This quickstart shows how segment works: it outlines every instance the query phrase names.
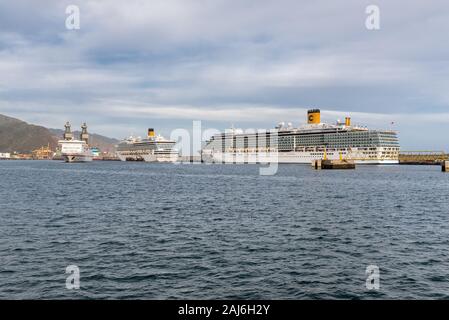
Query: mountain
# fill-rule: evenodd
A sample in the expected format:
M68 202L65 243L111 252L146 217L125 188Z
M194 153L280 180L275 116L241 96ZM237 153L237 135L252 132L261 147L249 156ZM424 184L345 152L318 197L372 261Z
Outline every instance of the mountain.
M17 119L5 116L0 114L0 152L10 152L29 153L33 150L49 144L52 149L56 149L57 143L49 130L45 127L33 125Z
M49 144L52 150L55 150L57 146L57 141L62 138L63 130L55 129L48 129L44 127L26 123L26 122L0 114L0 152L7 152L30 153L34 150ZM118 141L118 140L95 134L90 134L90 138L89 145L97 147L102 151L109 152L114 152L114 146ZM75 137L79 137L79 132L75 132Z

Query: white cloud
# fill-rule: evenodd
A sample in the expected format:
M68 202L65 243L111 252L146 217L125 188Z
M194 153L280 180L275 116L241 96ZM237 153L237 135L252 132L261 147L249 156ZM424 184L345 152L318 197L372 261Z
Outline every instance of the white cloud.
M284 0L280 1L224 1L155 0L147 1L78 1L81 11L81 31L69 31L64 28L65 6L72 2L47 0L35 5L20 0L0 5L0 111L52 126L68 118L89 117L98 125L110 117L124 117L130 120L119 130L123 131L142 115L162 119L231 121L271 123L278 120L301 119L306 105L323 108L329 118L347 113L355 114L360 121L374 125L388 123L390 118L403 123L418 121L432 131L432 123L448 123L449 83L447 77L449 47L441 31L449 28L449 5L443 0L434 0L431 4L378 1L381 11L381 30L374 32L367 31L364 26L366 2L357 0L341 2Z

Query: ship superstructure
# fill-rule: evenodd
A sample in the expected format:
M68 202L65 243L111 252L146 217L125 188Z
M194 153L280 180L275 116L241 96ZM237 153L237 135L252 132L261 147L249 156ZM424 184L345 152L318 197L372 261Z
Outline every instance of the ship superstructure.
M74 135L71 131L71 126L68 121L65 125L65 131L63 136L63 140L58 140L58 146L62 156L66 162L89 162L93 160L93 155L90 149L88 144L89 136L87 130L87 126L85 122L81 127L82 131L81 132L79 140L74 139Z
M308 123L295 129L291 124L281 123L273 129L254 132L244 132L234 129L228 130L227 132L215 135L208 141L202 151L202 161L224 163L250 163L259 162L260 156L269 154L271 159L275 158L278 163L310 163L314 160L332 159L347 159L359 164L397 164L400 148L396 131L388 130L373 130L359 126L353 126L348 116L345 121L334 124L321 123L320 109L310 109L308 113Z
M116 153L119 159L123 161L134 161L157 162L174 162L178 161L179 153L175 147L176 141L166 139L160 135L156 135L153 128L149 128L148 131L147 138L136 137L130 136L119 143L116 147Z

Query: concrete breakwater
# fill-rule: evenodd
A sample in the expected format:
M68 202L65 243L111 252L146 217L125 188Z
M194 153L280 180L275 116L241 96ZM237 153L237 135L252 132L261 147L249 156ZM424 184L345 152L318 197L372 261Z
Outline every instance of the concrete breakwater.
M449 154L442 151L404 151L399 153L399 163L406 165L439 165L443 162L449 160Z

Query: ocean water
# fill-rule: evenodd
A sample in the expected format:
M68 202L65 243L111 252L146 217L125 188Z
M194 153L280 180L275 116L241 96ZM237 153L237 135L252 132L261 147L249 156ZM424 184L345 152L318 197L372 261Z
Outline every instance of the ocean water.
M145 163L98 162L82 164L68 164L56 161L0 161L0 299L70 299L74 298L127 299L380 299L400 298L449 299L449 174L442 173L439 166L359 166L354 170L315 171L306 165L281 165L275 176L260 176L258 165L151 164ZM80 290L66 289L67 265L77 265L80 271ZM366 269L369 264L379 266L379 290L368 290L366 286Z

